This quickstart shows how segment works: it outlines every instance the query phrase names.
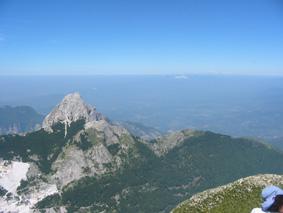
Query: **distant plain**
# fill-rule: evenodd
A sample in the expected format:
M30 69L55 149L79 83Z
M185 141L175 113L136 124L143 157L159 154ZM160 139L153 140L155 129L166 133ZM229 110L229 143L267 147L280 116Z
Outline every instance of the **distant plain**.
M98 110L114 121L130 121L140 123L157 129L162 132L189 128L213 131L234 136L259 138L280 145L283 137L283 77L257 76L190 75L186 76L133 75L101 76L0 76L0 105L10 105L14 106L23 105L31 106L44 115L48 113L64 95L70 92L77 91L91 104L95 105Z

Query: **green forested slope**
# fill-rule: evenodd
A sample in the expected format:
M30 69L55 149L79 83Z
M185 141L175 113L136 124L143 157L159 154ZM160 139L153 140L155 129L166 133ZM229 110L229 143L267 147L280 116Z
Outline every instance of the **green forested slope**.
M207 132L199 132L193 136L188 137L165 155L159 157L140 139L133 137L131 144L135 147L130 149L128 153L119 152L119 144L108 145L106 147L113 156L119 153L124 162L122 167L113 173L106 173L100 176L86 176L63 187L61 195L48 197L37 205L41 207L64 206L71 212L99 212L99 211L128 213L133 212L168 212L180 202L188 198L192 195L205 189L222 185L240 178L261 173L274 173L281 174L283 170L283 154L263 144L246 139L235 139L228 136ZM53 133L42 130L30 133L25 136L17 136L9 135L0 137L0 156L4 159L12 159L18 156L23 162L35 162L47 178L54 173L51 169L53 163L64 147L71 143L75 143L79 149L84 150L92 149L98 138L90 132L79 139L74 140L75 135L84 128L84 120L72 123L68 130L68 135L64 134L64 124L59 124L53 128ZM119 143L127 146L127 138L119 137ZM104 164L105 168L112 165Z
M94 177L85 178L66 187L63 192L62 197L61 204L68 206L71 211L79 211L80 207L85 207L93 212L99 212L100 210L123 212L159 212L163 211L168 212L179 202L202 190L224 184L239 178L260 173L283 173L283 167L282 166L283 158L282 154L262 144L256 142L243 139L233 139L229 137L209 132L204 132L201 136L193 137L187 140L180 146L175 148L166 155L162 157L157 157L143 144L137 142L137 146L142 157L139 161L131 162L135 165L129 168L125 168L115 175L107 176L98 179Z

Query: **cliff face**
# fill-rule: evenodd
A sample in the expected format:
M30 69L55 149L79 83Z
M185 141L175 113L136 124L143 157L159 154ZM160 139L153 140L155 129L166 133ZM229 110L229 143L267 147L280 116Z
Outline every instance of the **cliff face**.
M56 106L52 112L47 115L43 122L41 130L26 134L25 136L15 135L11 135L3 136L0 140L0 146L2 145L0 157L4 159L0 177L0 184L3 188L3 196L0 200L0 209L5 211L30 212L37 202L51 195L60 194L61 189L70 183L87 176L98 177L105 174L112 174L129 163L129 152L135 159L135 140L123 127L109 123L95 108L88 105L83 101L78 93L74 93L66 96L59 105ZM12 191L6 182L7 178L16 181ZM19 165L20 171L23 171L22 176L14 172L15 165Z
M65 96L61 103L56 106L45 118L42 124L42 127L46 130L51 131L53 125L59 122L65 124L65 131L67 131L67 127L73 122L75 122L83 118L86 122L102 120L104 118L103 117L100 113L96 112L96 108L89 105L84 102L81 97L79 93L72 93Z
M71 143L64 147L52 165L52 170L56 171L52 178L62 187L73 181L86 176L98 176L109 173L113 173L125 164L127 164L127 157L130 152L134 153L135 149L135 141L132 136L128 133L126 129L110 124L105 120L101 120L97 121L92 121L84 124L84 128L76 133L73 138Z

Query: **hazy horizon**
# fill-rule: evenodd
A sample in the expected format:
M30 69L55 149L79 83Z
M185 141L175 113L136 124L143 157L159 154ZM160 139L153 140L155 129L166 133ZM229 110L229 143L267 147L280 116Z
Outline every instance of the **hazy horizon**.
M253 212L258 210L260 196L259 189L271 183L283 187L283 0L70 0L0 0L0 212L95 212L138 213Z
M191 75L187 77L170 75L143 75L103 76L8 76L0 78L0 105L10 105L14 106L23 105L31 106L44 115L50 112L54 106L58 104L66 94L73 92L79 92L86 102L96 107L98 111L114 121L128 121L135 122L164 131L191 128L214 131L235 136L249 136L266 138L270 139L283 137L282 131L283 105L282 99L283 89L283 78L275 76L241 76L219 75Z

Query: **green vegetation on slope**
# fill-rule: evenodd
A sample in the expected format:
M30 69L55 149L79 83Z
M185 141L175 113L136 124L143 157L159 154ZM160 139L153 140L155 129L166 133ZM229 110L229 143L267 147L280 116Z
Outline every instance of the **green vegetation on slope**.
M182 203L175 208L172 213L224 213L228 212L231 213L250 213L253 208L260 207L261 201L261 191L264 186L268 185L273 184L283 187L283 176L278 176L279 180L277 177L273 181L273 175L258 175L260 176L249 177L235 182L228 185L205 191L194 196L190 199Z
M227 212L232 213L240 213L238 212L249 213L254 208L260 206L261 200L260 193L262 188L258 187L249 188L248 185L244 185L239 188L236 186L226 191L220 193L214 196L209 198L202 203L196 206L184 205L177 209L172 212L175 213L208 213L206 212L213 213L223 213ZM221 199L221 201L216 205L212 207L213 203Z
M42 129L38 131L26 134L25 136L15 135L5 135L0 138L0 154L1 158L6 159L12 159L15 157L19 157L25 162L32 162L36 163L43 172L49 173L52 164L56 159L61 152L63 148L78 131L82 129L85 122L84 120L80 120L72 123L70 127L68 127L68 133L65 137L65 128L63 124L59 123L53 127L53 131L54 132L50 133Z
M108 174L101 177L85 177L66 186L62 194L48 197L38 204L40 208L64 205L72 212L79 212L85 210L91 212L99 212L99 211L128 213L135 212L169 212L176 204L198 192L233 181L240 178L261 173L282 173L283 154L272 149L260 143L246 139L235 139L228 136L206 132L188 137L181 145L177 146L163 156L157 157L151 149L137 138L124 136L119 137L119 144L107 145L102 132L99 138L95 131L84 130L85 120L81 120L72 123L65 136L65 126L59 123L53 127L53 132L48 132L41 130L23 136L15 135L0 136L0 156L4 159L13 159L18 156L25 162L34 162L46 174L51 173L52 163L57 159L63 148L71 143L75 144L84 151L88 150L94 145L98 143L104 144L112 155L119 155L123 166L114 174ZM122 149L123 146L130 146L130 149ZM105 164L105 168L111 165Z
M70 211L79 211L80 207L86 207L92 212L96 212L101 208L109 212L115 211L124 213L137 212L158 212L163 211L168 212L178 203L196 193L205 189L221 185L235 180L239 178L260 173L282 173L283 169L282 164L283 158L282 154L262 144L252 141L244 139L234 139L230 137L209 132L205 132L204 134L189 138L180 146L173 149L166 155L160 158L156 157L148 147L137 141L136 145L142 157L138 160L132 161L131 166L125 168L115 175L107 176L98 179L94 177L84 178L70 185L64 189L61 202L68 207Z

